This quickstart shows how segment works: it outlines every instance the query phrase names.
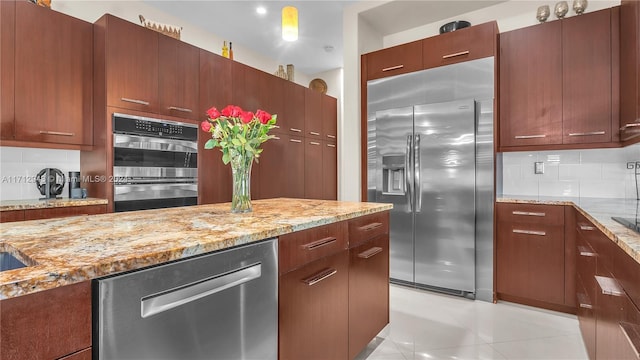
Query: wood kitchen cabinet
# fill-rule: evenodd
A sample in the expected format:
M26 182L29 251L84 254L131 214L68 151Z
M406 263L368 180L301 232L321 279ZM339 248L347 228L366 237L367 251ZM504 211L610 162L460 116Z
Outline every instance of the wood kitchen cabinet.
M0 1L0 139L14 140L15 104L14 88L15 82L15 70L14 66L15 62L15 1Z
M323 119L322 110L323 112L322 101L323 94L311 89L305 89L305 131L304 136L310 138L318 139L318 140L322 139Z
M47 219L73 216L102 214L107 212L107 205L86 205L84 206L77 206L61 207L37 209L20 210L4 211L0 212L0 223L19 221L32 220Z
M422 41L422 57L424 69L442 66L496 55L496 47L498 32L497 23L494 21L489 22L427 38Z
M198 114L199 106L199 61L200 52L198 48L176 39L162 35L158 35L159 61L159 74L158 78L159 88L159 113L166 115L193 119L198 120L202 115Z
M323 95L321 100L322 104L322 134L324 139L328 141L337 141L337 99L331 96Z
M304 136L305 132L305 88L294 83L293 82L285 81L283 87L283 94L285 105L282 113L278 113L277 124L280 128L274 129L274 132L288 133L293 136Z
M367 67L366 78L368 80L398 75L424 69L422 56L423 50L423 45L422 40L412 42L380 50L366 54Z
M621 140L627 145L640 141L640 2L633 0L623 0L620 6L620 116Z
M78 145L92 145L93 135L92 123L93 55L91 51L93 31L92 24L46 8L41 7L27 1L16 1L15 6L15 44L21 44L15 47L14 72L14 89L2 89L14 92L15 106L14 140L25 142L52 143ZM3 9L11 8L10 4L2 4Z
M305 159L304 166L305 170L304 174L305 198L310 199L322 199L324 195L323 186L323 141L312 139L304 139Z
M322 148L322 189L323 193L322 198L326 200L337 200L337 144L333 142L322 141Z
M282 134L276 134L274 139L269 140L262 145L263 151L260 157L260 161L259 165L263 174L258 185L258 192L259 198L273 198L277 197L304 198L305 192L304 188L305 182L305 165L304 138Z

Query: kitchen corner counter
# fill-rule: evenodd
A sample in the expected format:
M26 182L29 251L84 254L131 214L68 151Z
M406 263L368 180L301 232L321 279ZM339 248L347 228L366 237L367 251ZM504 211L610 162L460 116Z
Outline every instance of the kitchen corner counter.
M392 209L391 204L349 202L280 198L253 201L253 212L245 214L230 214L230 203L118 213L7 223L0 226L0 251L7 251L31 266L19 269L0 272L0 299L6 299L95 278L140 268L258 241L297 231Z
M99 205L104 205L108 204L108 200L95 198L76 199L66 198L60 199L39 200L37 199L27 200L8 200L0 201L0 211L9 211L24 210L41 209L82 206Z
M639 234L610 218L615 217L638 218L640 206L640 200L631 199L577 198L545 197L533 197L506 195L497 198L496 202L513 203L521 203L555 205L569 205L575 208L588 219L631 257L640 263L640 234Z

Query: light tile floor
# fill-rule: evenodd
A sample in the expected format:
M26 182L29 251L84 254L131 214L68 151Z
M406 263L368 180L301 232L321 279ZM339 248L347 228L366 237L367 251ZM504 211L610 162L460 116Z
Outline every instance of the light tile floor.
M589 359L578 326L578 321L575 316L504 302L494 304L481 301L477 301L394 285L390 286L390 322L357 358L357 360L467 359Z

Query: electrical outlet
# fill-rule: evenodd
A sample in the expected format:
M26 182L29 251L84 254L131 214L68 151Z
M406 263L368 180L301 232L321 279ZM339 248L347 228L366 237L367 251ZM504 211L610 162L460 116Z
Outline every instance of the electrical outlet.
M535 162L534 165L534 173L537 174L544 174L544 162Z

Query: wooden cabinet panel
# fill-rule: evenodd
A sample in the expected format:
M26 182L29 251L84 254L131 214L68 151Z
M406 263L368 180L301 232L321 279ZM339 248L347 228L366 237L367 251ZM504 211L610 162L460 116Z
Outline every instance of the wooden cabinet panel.
M561 39L562 21L554 21L500 34L500 147L536 145L562 144L562 44Z
M366 346L389 322L389 234L384 234L349 250L350 255L349 268L349 359L354 359Z
M159 49L159 74L158 78L159 88L159 109L161 114L198 120L200 116L198 113L199 105L199 49L191 45L164 35L159 35L158 43Z
M91 285L90 281L83 282L0 301L0 336L2 340L0 344L0 356L3 360L24 359L55 359L73 353L91 346Z
M93 55L91 51L93 39L92 24L36 5L25 1L17 1L16 5L15 42L21 46L15 46L15 140L45 142L66 144L91 145L93 137L92 121Z
M322 129L322 99L323 95L319 92L309 89L305 89L305 137L321 139Z
M14 106L15 66L15 1L0 1L0 139L7 139L12 140L14 137L14 131L15 111Z
M290 179L288 172L288 144L289 140L287 135L283 134L262 144L263 153L260 156L258 165L261 169L262 175L258 187L259 198L263 199L267 198L284 197L287 190L287 186Z
M88 348L72 354L59 359L60 360L91 360L92 358L92 347Z
M264 81L263 81L266 87L263 91L266 96L265 101L261 108L263 110L271 114L277 114L279 119L283 114L285 110L285 103L287 107L290 100L286 98L284 93L285 83L290 82L283 79L267 73L263 73ZM255 111L259 109L254 109L250 111Z
M305 172L304 176L305 192L305 198L312 199L322 199L324 194L323 187L323 152L322 141L310 139L305 139Z
M620 125L622 128L621 141L629 140L628 144L640 141L640 2L633 0L625 0L621 1L620 12L620 120Z
M305 146L303 138L292 136L283 136L283 138L286 142L285 149L286 147L285 162L280 164L280 167L285 166L288 175L287 186L284 196L292 198L305 198Z
M423 61L422 57L423 49L422 40L418 40L413 42L384 49L367 54L367 80L369 80L417 71L423 69Z
M275 132L284 132L289 133L294 136L304 136L305 132L305 88L292 82L284 82L283 88L283 92L286 105L283 110L282 114L278 114L277 124L279 127Z
M349 241L350 247L358 246L363 242L377 237L389 233L389 212L383 212L381 213L377 213L356 218L349 221Z
M580 278L577 279L576 288L577 316L579 321L579 325L582 336L588 355L590 359L595 359L596 351L596 327L595 304L595 297L592 297L595 293L591 295L585 288Z
M266 83L261 83L266 81L266 77L261 75L262 72L246 65L236 62L232 62L231 68L232 70L232 103L240 107L245 110L254 112L262 106L266 101L264 98L263 90L266 89Z
M564 225L564 206L547 205L527 204L500 203L497 207L497 218L504 222L510 222L526 224Z
M24 220L31 220L55 218L85 215L93 215L106 213L106 205L91 205L87 206L61 207L56 208L40 209L25 210Z
M496 41L498 33L497 23L494 21L427 38L423 40L423 69L432 68L496 55Z
M323 194L322 198L326 200L337 200L337 146L335 142L330 142L322 141L322 188Z
M0 214L0 223L22 221L24 220L24 210L13 210L11 211L1 211Z
M337 137L337 99L323 94L322 99L322 133L325 140L330 141L336 141Z
M95 25L106 27L106 83L107 105L153 113L158 113L159 108L158 103L159 37L158 33L133 23L107 14L98 20Z
M612 100L611 96L612 86L612 53L611 30L611 9L603 10L565 19L562 23L562 60L563 64L562 109L563 144L608 142L612 141ZM578 41L589 33L589 41Z
M279 359L283 360L294 359L315 359L319 360L330 359L347 359L348 349L348 324L349 316L348 293L349 279L348 275L349 253L346 249L337 254L317 260L279 277Z

